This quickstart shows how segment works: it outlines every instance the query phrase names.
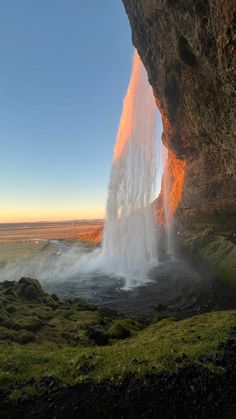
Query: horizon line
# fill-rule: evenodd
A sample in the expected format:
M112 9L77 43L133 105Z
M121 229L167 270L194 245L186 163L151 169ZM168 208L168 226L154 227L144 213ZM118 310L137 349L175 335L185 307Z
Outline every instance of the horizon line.
M7 221L4 222L0 221L0 225L13 224L28 224L53 223L69 223L76 222L95 221L99 221L104 222L105 218L80 218L82 219L78 219L54 220L47 220L29 221L11 221L7 222Z

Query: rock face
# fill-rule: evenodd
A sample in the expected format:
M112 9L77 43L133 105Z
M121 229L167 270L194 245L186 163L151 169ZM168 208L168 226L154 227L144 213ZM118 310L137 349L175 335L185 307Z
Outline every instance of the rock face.
M236 149L235 142L236 126L235 122L236 72L236 2L232 0L123 0L131 25L133 42L146 68L163 121L163 141L169 150L167 167L164 172L169 180L168 193L171 211L174 215L177 226L181 232L182 242L210 264L219 276L231 284L236 285L236 186L235 165ZM156 201L157 217L163 221L163 193ZM162 184L162 193L165 186L165 180Z
M164 129L163 140L172 155L172 173L181 172L182 186L178 185L181 195L176 211L176 222L184 228L195 226L199 231L208 228L215 230L231 231L235 227L236 183L234 162L236 154L235 143L235 74L236 57L235 50L236 2L232 0L122 0L131 23L133 41L145 66L162 116Z

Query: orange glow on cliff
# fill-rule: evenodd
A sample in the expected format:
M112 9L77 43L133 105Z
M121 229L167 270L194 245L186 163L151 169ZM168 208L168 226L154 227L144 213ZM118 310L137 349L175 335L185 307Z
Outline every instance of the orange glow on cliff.
M158 99L156 99L157 105L161 113L163 125L163 134L164 144L168 150L168 155L166 163L162 180L162 184L161 191L160 195L156 202L156 215L157 219L160 224L165 224L164 205L164 188L166 188L166 198L168 203L169 209L170 214L174 215L177 208L181 200L183 190L185 171L185 161L183 160L177 159L175 155L172 151L170 145L168 141L172 133L173 136L173 130L171 126L168 118ZM164 181L168 178L168 182Z
M177 159L171 150L169 150L168 153L168 161L167 159L168 167L168 174L172 179L172 187L170 193L170 211L173 215L178 205L181 199L183 187L184 178L185 170L185 162L182 160Z
M119 159L122 155L125 149L127 143L131 137L134 116L132 111L134 107L133 105L135 98L135 94L138 89L140 81L140 74L143 65L136 50L135 50L133 58L133 62L132 73L128 89L126 96L124 100L123 109L118 130L116 142L114 150L113 160L115 161Z
M176 158L174 154L171 150L168 150L168 155L163 175L162 182L162 186L160 194L156 201L156 219L159 224L165 224L164 201L164 193L166 194L166 198L168 205L170 214L174 215L177 208L180 202L182 194L184 181L185 167L185 162ZM168 182L165 182L165 176L168 180ZM163 191L165 187L165 192Z

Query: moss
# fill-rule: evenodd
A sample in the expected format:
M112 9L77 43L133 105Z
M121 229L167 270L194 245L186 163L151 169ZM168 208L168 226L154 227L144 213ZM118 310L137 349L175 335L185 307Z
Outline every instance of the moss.
M15 320L11 319L7 319L6 321L2 322L2 325L7 328L10 329L17 331L22 329L22 327L19 322L14 319Z
M15 401L15 402L19 400L21 396L21 391L18 389L14 389L10 394L9 398L10 398L11 401Z
M95 325L99 323L101 319L101 313L98 311L86 311L82 310L84 311L80 311L77 316L77 320L78 326L86 327Z
M103 312L83 301L78 299L74 301L68 300L62 301L44 292L40 285L35 279L23 278L18 283L9 281L0 284L0 299L1 305L0 316L4 330L0 331L0 340L7 340L24 344L36 341L42 343L46 341L58 344L69 344L73 346L82 345L88 345L91 339L88 333L89 328L100 325L104 327L105 336L110 327L117 318L122 322L130 322L128 328L140 328L143 326L138 322L130 321L121 316L109 311ZM37 289L40 295L39 299L30 300L24 290L32 285L33 288ZM10 289L15 292L15 296L5 296L5 289ZM9 310L9 307L15 308Z
M40 298L44 297L45 294L40 284L36 279L26 278L21 278L17 284L16 285L16 289L19 293L21 295L28 300L40 299Z
M17 336L15 332L4 327L0 327L0 341L16 341L16 336Z
M128 337L130 337L130 331L119 322L115 322L108 330L108 333L111 338L116 339L124 339Z
M29 386L24 387L24 394L28 395L27 396L31 397L35 395L37 391L35 387L36 386L31 386L27 385Z
M51 294L51 297L54 301L59 302L59 299L57 295L55 294Z
M7 304L6 310L8 313L12 313L16 311L16 307L14 305L10 304L8 306Z
M6 312L11 328L0 326L0 385L5 386L10 394L13 401L19 394L13 390L19 390L22 395L27 394L27 387L33 383L33 388L37 390L37 384L46 377L53 377L63 385L71 385L88 380L96 382L103 380L123 380L129 374L142 377L150 373L157 374L161 372L176 371L184 365L200 364L209 369L217 370L217 364L214 357L208 354L215 353L221 357L222 349L222 343L229 339L233 330L236 326L236 311L215 312L201 315L184 320L178 321L172 318L168 318L157 321L146 327L136 320L128 318L114 312L102 311L92 307L75 302L58 302L59 306L55 311L43 301L48 301L51 297L45 294L42 300L31 302L18 292L12 303L17 310ZM4 296L4 288L0 283L0 301L4 301L1 310L4 317L10 300ZM91 330L97 332L101 331L106 338L106 347L102 341L96 342L91 335ZM29 330L35 323L41 327L33 327L34 331ZM12 324L20 326L19 328L12 328ZM28 329L22 327L27 325Z
M230 338L232 331L236 326L236 311L235 311L213 312L193 317L189 319L178 321L171 319L166 319L156 322L137 333L129 339L117 341L113 344L105 347L83 346L79 344L75 347L67 343L59 344L45 341L22 346L16 343L8 344L4 342L0 343L0 363L2 367L0 374L0 385L5 385L12 391L15 387L24 388L26 380L31 380L36 383L46 376L55 377L61 384L72 385L88 379L93 381L125 379L129 374L142 377L149 373L156 374L163 372L176 371L184 365L199 364L217 372L217 356L221 356L222 350L222 344ZM8 370L3 367L15 363L14 369Z
M33 316L31 317L24 318L19 320L19 324L20 324L22 329L25 329L32 332L36 332L40 329L42 328L42 327L45 323L40 319L36 317Z
M211 230L205 230L200 233L189 232L185 233L184 241L188 248L198 255L203 261L207 262L210 266L216 273L221 280L229 285L236 286L236 245L234 242L232 233L226 234L219 233Z
M32 333L27 331L23 331L19 334L17 334L16 339L17 342L21 344L28 344L30 342L34 342L36 339L35 335Z
M8 320L9 318L7 311L8 310L5 310L1 309L0 312L0 323L2 324Z

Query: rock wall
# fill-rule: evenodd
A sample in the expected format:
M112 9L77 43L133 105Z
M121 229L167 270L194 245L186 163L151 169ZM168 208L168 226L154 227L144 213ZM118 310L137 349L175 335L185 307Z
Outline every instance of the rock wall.
M123 0L131 25L133 42L146 68L163 121L163 140L169 151L168 163L165 170L171 182L170 195L171 206L180 235L182 244L193 250L213 268L218 276L232 285L236 285L236 180L235 167L236 147L235 142L236 126L235 122L236 88L235 78L236 74L236 0ZM163 194L156 200L157 216L163 220Z
M177 223L185 229L194 226L199 231L208 228L219 231L232 231L236 224L235 212L236 196L235 159L236 155L235 142L235 73L236 57L235 50L236 0L123 0L131 25L133 42L146 68L162 116L164 129L163 140L172 157L172 173L182 173L183 183L181 190L182 194L177 206L175 215Z

